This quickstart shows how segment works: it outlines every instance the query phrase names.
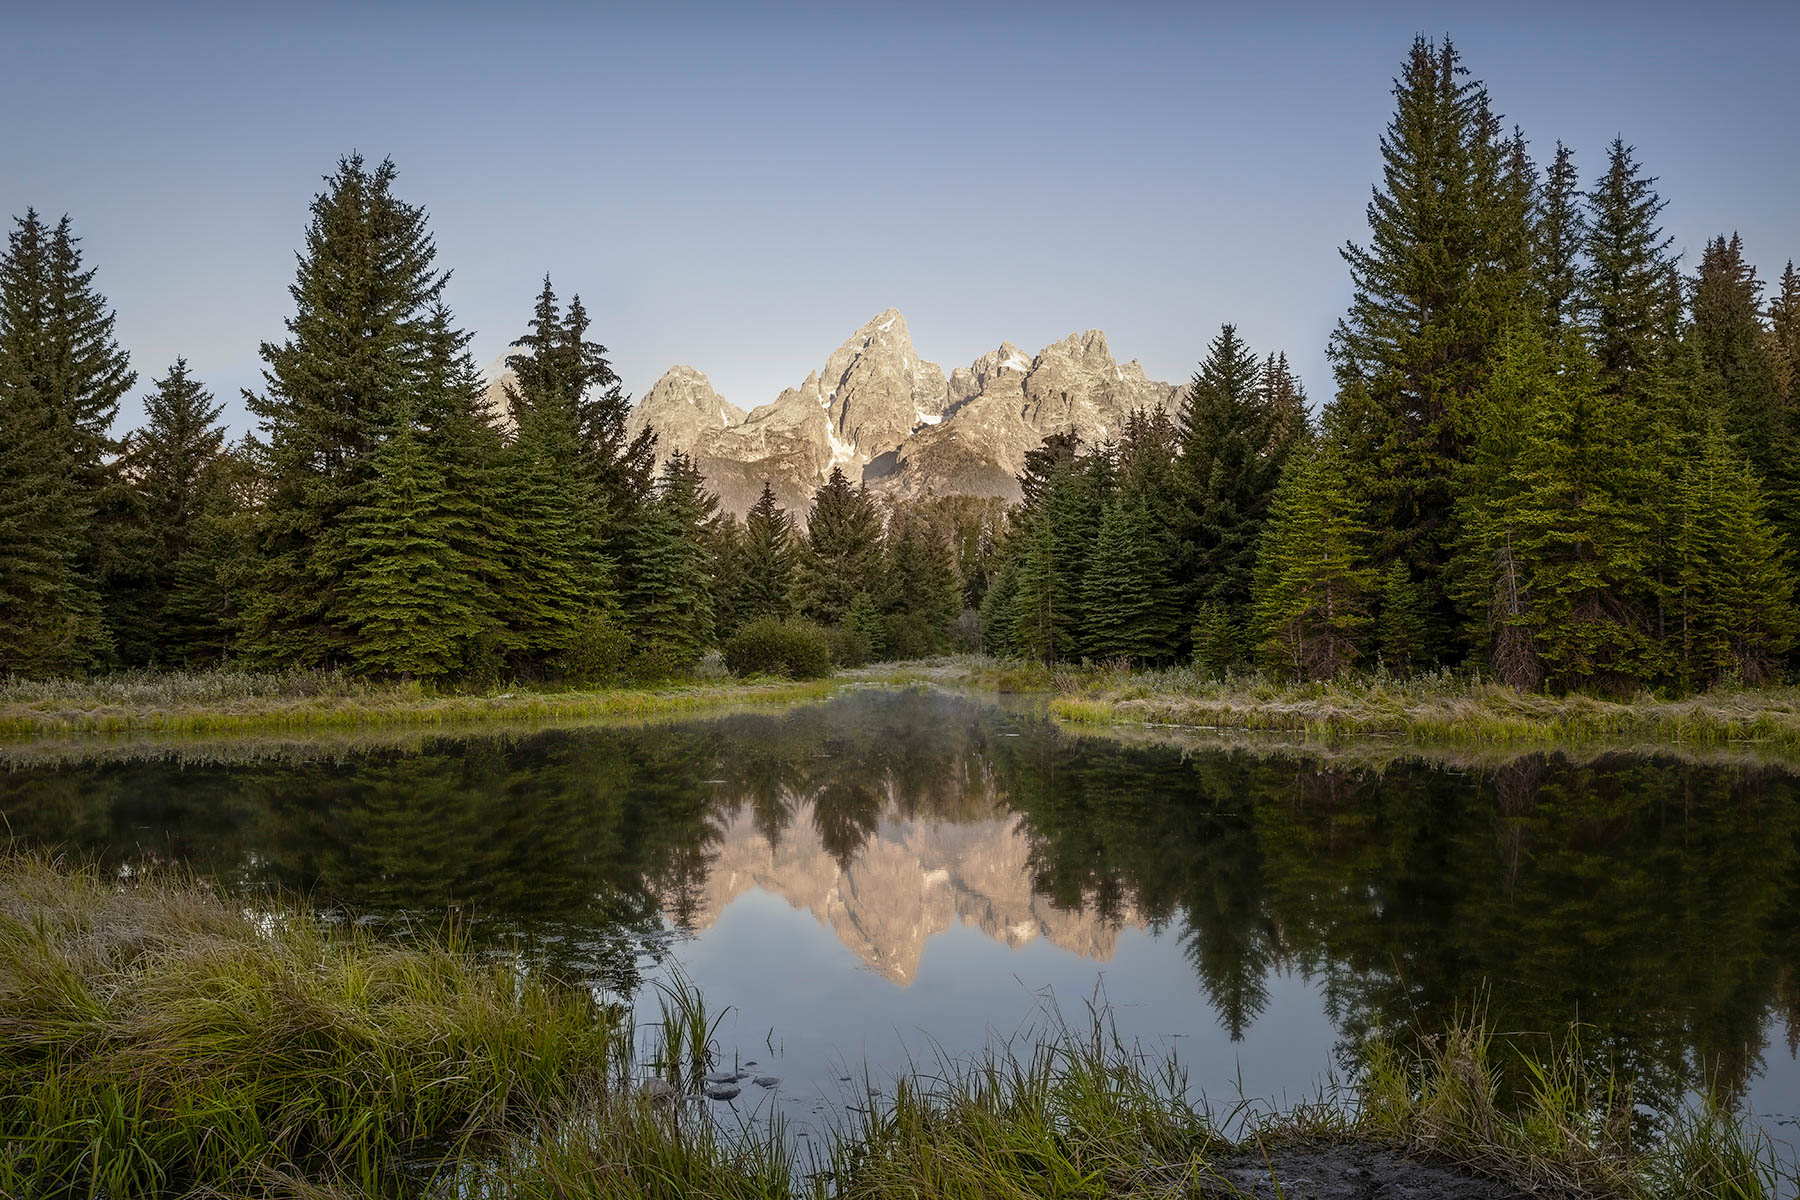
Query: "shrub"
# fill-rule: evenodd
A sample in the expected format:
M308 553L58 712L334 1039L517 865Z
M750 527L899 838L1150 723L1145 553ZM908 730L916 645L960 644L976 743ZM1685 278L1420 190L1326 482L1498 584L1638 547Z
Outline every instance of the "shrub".
M822 627L809 621L794 619L782 621L764 617L746 624L723 645L725 664L737 675L767 674L799 679L821 678L830 674L832 667L831 635Z
M867 631L852 625L846 624L830 628L829 633L831 656L837 664L847 667L863 666L873 658L874 645Z
M573 632L573 637L561 660L562 674L571 682L587 684L615 682L623 673L631 648L631 638L606 612L591 612L582 619Z

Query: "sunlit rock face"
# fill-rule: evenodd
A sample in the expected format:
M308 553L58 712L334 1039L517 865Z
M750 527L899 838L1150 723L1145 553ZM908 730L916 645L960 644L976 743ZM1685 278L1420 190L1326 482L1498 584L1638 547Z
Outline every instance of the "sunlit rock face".
M1109 920L1089 908L1061 911L1031 888L1030 845L1020 817L1012 813L963 823L889 813L843 864L825 845L813 801L796 798L790 805L791 819L773 842L747 805L721 827L705 883L685 920L695 928L709 928L736 898L757 887L812 915L872 969L901 986L911 985L929 939L959 923L971 925L1007 947L1018 948L1042 936L1060 948L1100 962L1111 959L1121 927L1144 924L1130 909Z
M917 354L902 314L890 308L867 321L797 386L745 414L693 380L706 378L691 367L673 367L633 411L633 427L657 431L660 456L678 450L693 456L726 509L747 510L767 480L784 506L804 517L813 493L835 467L880 494L910 497L942 493L1018 498L1017 477L1027 453L1052 433L1072 431L1091 443L1116 437L1132 409L1174 408L1180 390L1148 379L1136 361L1119 365L1100 331L1073 335L1030 356L1010 342L949 374Z

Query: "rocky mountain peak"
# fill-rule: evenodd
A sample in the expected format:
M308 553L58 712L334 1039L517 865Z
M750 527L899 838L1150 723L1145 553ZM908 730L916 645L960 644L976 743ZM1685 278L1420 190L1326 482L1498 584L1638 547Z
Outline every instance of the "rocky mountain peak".
M677 365L668 369L632 410L627 419L627 431L633 436L648 426L658 432L659 449L679 449L700 442L709 431L726 429L746 418L743 409L724 400L713 387L705 374L690 366Z
M938 364L919 358L903 315L889 308L863 324L799 385L745 415L716 396L702 374L690 368L672 368L633 412L633 428L656 428L662 454L677 449L692 453L726 508L742 513L755 499L766 479L787 509L804 515L812 494L835 466L879 492L901 496L960 493L1015 498L1024 455L1051 433L1069 430L1092 442L1114 437L1132 408L1171 408L1178 392L1174 386L1149 380L1135 361L1120 368L1100 330L1071 335L1032 356L1009 340L946 377Z

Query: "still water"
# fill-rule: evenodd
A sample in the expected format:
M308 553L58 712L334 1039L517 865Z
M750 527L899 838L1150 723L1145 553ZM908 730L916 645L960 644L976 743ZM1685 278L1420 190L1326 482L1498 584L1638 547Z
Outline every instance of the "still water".
M123 866L182 861L249 895L275 886L395 930L441 928L448 910L485 945L516 948L654 1014L654 980L678 969L722 1010L721 1053L782 1081L766 1091L747 1084L738 1105L781 1109L800 1131L851 1086L1043 1027L1056 1007L1078 1025L1098 997L1126 1036L1180 1056L1196 1090L1216 1099L1302 1100L1328 1080L1353 1040L1375 1029L1428 1029L1479 1002L1500 1032L1563 1035L1578 1021L1585 1055L1628 1074L1651 1109L1706 1088L1742 1104L1783 1141L1800 1138L1800 777L1763 764L1624 757L1428 762L1374 752L1316 758L1072 735L1034 714L933 691L869 691L778 714L740 714L676 724L434 739L389 747L237 749L113 756L90 762L0 758L0 809L14 837Z

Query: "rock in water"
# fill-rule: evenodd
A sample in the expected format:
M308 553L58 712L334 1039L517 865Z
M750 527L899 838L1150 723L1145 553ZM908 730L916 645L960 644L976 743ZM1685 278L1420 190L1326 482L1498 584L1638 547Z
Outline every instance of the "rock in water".
M776 1087L780 1082L779 1077L771 1075L761 1075L754 1078L753 1082L759 1087L766 1089L770 1089Z
M741 1088L735 1083L720 1083L718 1084L709 1084L705 1089L704 1094L710 1099L716 1101L732 1101L741 1094Z
M654 1076L644 1080L639 1087L640 1092L652 1100L658 1102L672 1102L678 1099L680 1095L679 1090L665 1080Z

